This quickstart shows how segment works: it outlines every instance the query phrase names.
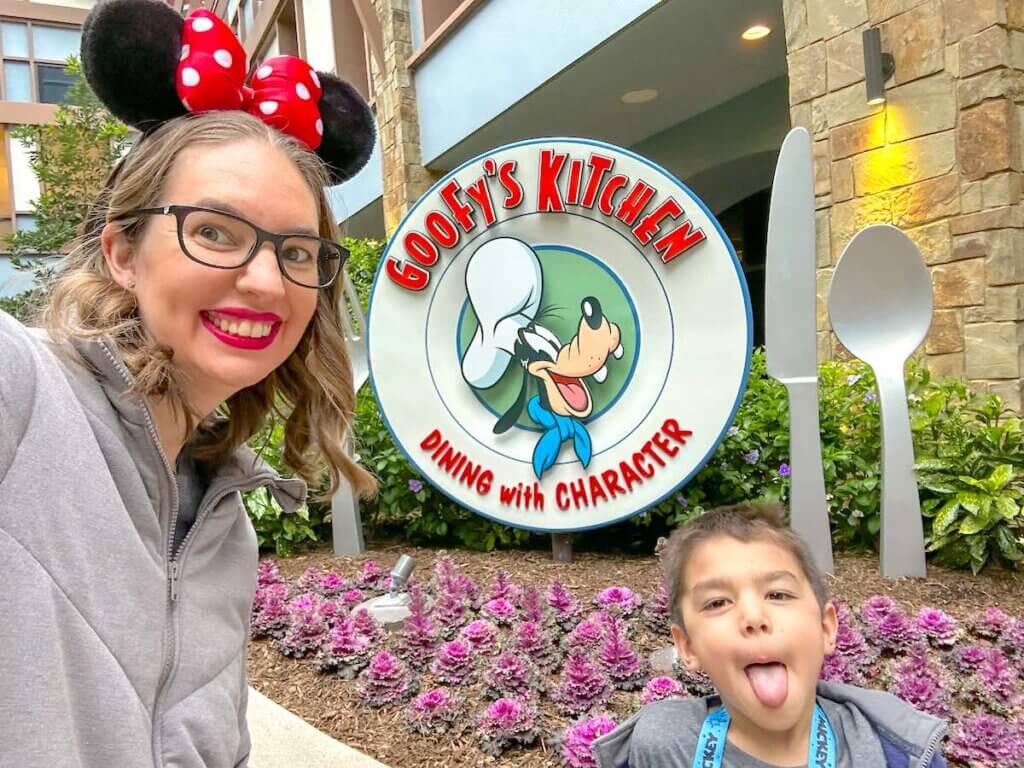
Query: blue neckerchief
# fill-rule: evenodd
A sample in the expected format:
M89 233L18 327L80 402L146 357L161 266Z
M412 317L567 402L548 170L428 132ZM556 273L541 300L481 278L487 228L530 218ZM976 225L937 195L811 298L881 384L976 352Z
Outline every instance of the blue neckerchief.
M723 706L706 716L699 736L692 764L692 768L719 768L722 763L726 742L726 735L731 720L727 709ZM835 734L820 704L816 704L810 734L808 749L808 768L837 768L837 751Z
M576 455L585 469L588 465L592 454L592 444L591 439L583 423L574 418L554 413L541 405L539 396L535 395L528 402L527 411L532 420L546 430L536 445L533 454L533 466L536 477L540 479L545 471L554 465L564 441L572 439Z

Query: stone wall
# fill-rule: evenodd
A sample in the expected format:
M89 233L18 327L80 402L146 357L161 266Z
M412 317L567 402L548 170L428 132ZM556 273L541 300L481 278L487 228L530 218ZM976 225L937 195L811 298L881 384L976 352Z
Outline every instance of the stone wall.
M380 135L383 180L382 197L386 233L389 237L395 230L406 212L434 181L429 171L422 166L417 105L412 75L406 63L412 52L409 0L375 0L374 7L381 24L384 62L382 67L371 66L371 74L374 83L378 128Z
M868 224L883 222L899 225L918 245L932 272L936 308L931 331L922 351L927 364L936 376L966 376L979 391L999 394L1010 407L1020 411L1024 306L1024 216L1021 155L1024 113L1024 0L784 0L792 123L807 127L814 137L819 309L819 357L846 355L830 329L825 302L833 268L854 233ZM881 28L882 49L895 57L895 75L887 84L887 105L868 106L865 95L862 32L871 25Z

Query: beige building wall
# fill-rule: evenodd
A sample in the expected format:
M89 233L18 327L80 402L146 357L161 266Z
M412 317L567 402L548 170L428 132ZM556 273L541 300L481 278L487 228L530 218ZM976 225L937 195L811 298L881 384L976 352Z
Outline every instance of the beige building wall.
M1020 411L1024 306L1024 210L1021 203L1021 158L1024 94L1024 0L784 0L792 124L808 127L814 138L818 222L819 350L821 357L845 354L829 327L825 301L833 268L854 233L868 224L882 222L898 225L917 243L932 272L935 301L933 327L924 347L924 359L936 376L966 376L977 390L1000 394L1008 406ZM882 49L895 57L895 75L887 84L887 104L873 107L866 103L861 34L869 25L881 27Z

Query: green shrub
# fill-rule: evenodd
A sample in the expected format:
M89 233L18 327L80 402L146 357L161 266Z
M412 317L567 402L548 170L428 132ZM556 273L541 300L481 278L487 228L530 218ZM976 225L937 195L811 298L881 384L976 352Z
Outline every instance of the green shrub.
M293 555L304 544L330 539L330 507L314 504L303 504L292 514L287 514L264 487L243 494L243 502L256 531L260 549L272 549L277 556L285 557ZM265 426L249 440L248 445L281 474L291 474L282 457L284 425L276 421Z

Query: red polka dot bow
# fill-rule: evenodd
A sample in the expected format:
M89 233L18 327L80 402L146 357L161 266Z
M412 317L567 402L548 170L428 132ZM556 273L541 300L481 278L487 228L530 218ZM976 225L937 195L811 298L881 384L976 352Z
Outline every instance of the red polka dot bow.
M322 141L323 124L318 104L322 94L321 84L315 71L304 60L291 56L281 56L268 59L257 69L249 86L245 85L247 62L243 47L227 25L209 10L198 8L186 18L182 33L182 45L176 83L177 94L186 108L192 112L241 109L301 141L315 151Z

